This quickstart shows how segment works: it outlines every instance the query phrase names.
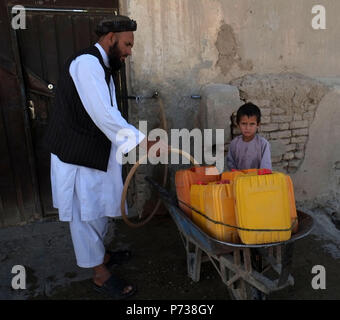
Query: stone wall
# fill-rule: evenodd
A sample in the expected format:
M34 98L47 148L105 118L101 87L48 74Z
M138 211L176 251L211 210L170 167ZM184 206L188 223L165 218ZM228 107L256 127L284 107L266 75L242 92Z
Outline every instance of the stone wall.
M313 79L296 74L271 74L267 75L250 75L230 82L239 89L241 101L255 103L261 110L262 118L259 133L270 142L271 146L273 168L284 172L291 173L295 173L303 161L305 154L306 145L309 137L309 128L314 119L316 110L321 100L328 90L325 85Z

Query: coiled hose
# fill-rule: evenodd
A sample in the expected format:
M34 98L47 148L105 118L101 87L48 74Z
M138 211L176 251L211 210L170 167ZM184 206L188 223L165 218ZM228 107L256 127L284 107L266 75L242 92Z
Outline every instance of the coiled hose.
M157 203L154 209L150 215L144 220L142 222L136 223L131 222L127 217L125 208L125 204L127 193L128 188L131 180L137 169L140 165L147 157L148 155L146 154L132 167L125 181L122 194L121 201L121 211L122 217L125 223L131 227L137 228L142 226L149 222L157 211L161 203L161 199L158 199ZM173 148L169 145L169 151L180 154L190 160L190 162L196 166L199 166L199 164L191 155L184 151L179 149ZM165 131L167 131L167 123L165 115L163 102L161 98L159 98L160 107L160 111L162 126ZM166 163L164 166L164 173L162 186L165 187L167 179L168 170L168 166Z

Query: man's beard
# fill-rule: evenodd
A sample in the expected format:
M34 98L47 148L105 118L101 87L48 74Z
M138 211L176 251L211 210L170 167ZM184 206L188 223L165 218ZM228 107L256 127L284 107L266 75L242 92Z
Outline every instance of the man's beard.
M116 71L120 70L124 63L120 60L120 59L122 55L120 50L118 47L118 41L116 41L110 48L109 46L109 51L108 55L110 67L111 67L112 71Z

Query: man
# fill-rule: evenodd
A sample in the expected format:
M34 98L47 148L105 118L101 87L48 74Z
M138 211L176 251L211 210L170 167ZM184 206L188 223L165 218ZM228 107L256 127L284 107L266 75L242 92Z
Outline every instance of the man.
M137 27L136 22L124 16L115 16L110 20L102 21L97 27L96 32L100 39L95 45L81 51L70 58L60 76L53 110L46 135L46 143L51 153L51 179L53 202L54 207L58 208L60 221L69 221L71 234L78 266L85 268L94 268L93 282L96 290L108 294L117 299L125 298L135 293L135 288L110 273L108 266L129 255L129 251L115 252L106 252L103 242L107 229L108 217L120 216L120 201L123 187L121 171L121 165L118 160L122 154L116 151L123 149L126 154L141 142L146 143L144 134L125 121L117 107L114 83L111 76L111 71L116 71L120 69L125 59L130 55L134 42L133 32ZM148 151L153 143L148 142Z

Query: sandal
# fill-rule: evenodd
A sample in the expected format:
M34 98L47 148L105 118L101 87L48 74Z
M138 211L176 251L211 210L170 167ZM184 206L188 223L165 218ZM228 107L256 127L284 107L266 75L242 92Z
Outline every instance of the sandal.
M111 275L109 279L101 286L99 286L94 283L93 283L95 291L105 294L116 300L120 300L125 299L130 296L134 294L136 291L136 287L130 284L129 284L124 280L117 277L113 275ZM133 287L132 288L132 289L126 293L123 293L125 288L129 286Z
M127 261L131 258L131 252L130 250L126 250L108 251L107 249L106 254L110 254L110 257L109 261L104 265L108 268L111 267L115 265L119 265Z

